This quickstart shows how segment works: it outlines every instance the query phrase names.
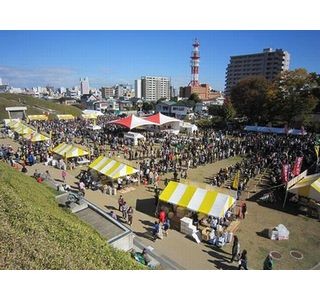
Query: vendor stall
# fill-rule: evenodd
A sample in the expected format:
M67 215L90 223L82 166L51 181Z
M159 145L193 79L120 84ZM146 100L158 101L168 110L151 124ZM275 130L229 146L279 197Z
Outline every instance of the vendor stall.
M103 156L99 156L97 159L92 162L89 166L89 168L93 169L102 174L112 179L115 179L129 175L135 174L135 173L139 172L138 170L130 166L112 159Z
M65 158L69 158L78 157L82 156L89 155L89 152L82 148L78 146L71 144L61 143L63 144L60 144L51 151Z
M190 185L179 183L171 180L167 186L160 195L159 199L164 202L170 203L178 206L187 208L189 210L205 214L209 216L219 217L223 217L227 211L235 202L235 198L232 197L226 194L221 193L214 190L207 190Z
M301 196L320 201L320 174L315 174L313 175L307 176L288 189L288 192Z
M48 121L48 116L46 115L28 115L27 117L29 121Z
M33 133L24 135L24 138L31 141L32 142L41 142L50 140L50 138L44 135L37 132L35 132Z
M58 120L74 120L75 118L73 115L69 114L58 114L57 116Z
M145 140L146 138L142 134L134 132L129 132L124 134L124 140L126 140L130 142L131 143L136 146L137 144L138 146L138 141L141 140Z
M14 131L20 135L31 134L36 132L31 128L21 123L20 126L19 126L15 128L14 127Z

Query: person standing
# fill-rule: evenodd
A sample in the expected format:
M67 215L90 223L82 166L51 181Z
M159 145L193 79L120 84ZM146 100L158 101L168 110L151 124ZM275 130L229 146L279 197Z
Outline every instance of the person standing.
M247 208L246 203L243 203L242 208L241 206L242 218L245 219L246 211L247 213Z
M121 194L118 200L119 210L120 211L122 211L122 207L124 203L124 199L122 194Z
M63 169L61 173L62 179L64 183L66 180L66 178L67 174L65 170Z
M269 254L268 254L264 261L263 266L263 270L272 270L273 268L273 260L271 255Z
M128 206L126 202L124 200L122 208L122 213L123 219L127 220L127 216Z
M132 206L130 206L127 211L128 223L131 227L132 224L133 218L133 210Z
M239 265L238 269L241 270L241 269L248 270L248 269L247 265L248 267L247 254L247 250L244 249L241 254L239 262Z
M235 235L234 237L232 249L232 255L230 263L232 263L234 260L238 260L239 259L240 251L240 244L237 236Z

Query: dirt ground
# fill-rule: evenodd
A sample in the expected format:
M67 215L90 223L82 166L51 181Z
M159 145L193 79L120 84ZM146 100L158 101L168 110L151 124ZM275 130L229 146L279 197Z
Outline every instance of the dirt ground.
M247 200L248 213L245 219L241 220L241 224L237 233L242 250L246 249L248 253L248 268L261 270L264 259L270 251L278 251L281 255L280 260L274 260L274 269L299 269L310 269L320 261L320 223L315 219L298 214L290 202L283 211L280 202L267 206L260 205L254 201ZM231 250L231 245L227 245L221 249L209 245L205 243L198 244L178 231L170 230L169 235L162 240L152 241L150 233L151 227L155 220L154 214L155 208L153 188L141 185L122 195L126 202L135 208L132 229L136 236L142 243L155 249L157 253L174 261L186 269L198 270L221 269L237 269L237 263L229 263ZM201 186L205 185L208 178L217 173L220 168L236 163L241 158L232 158L223 161L189 170L188 175L188 180L201 183ZM112 196L104 194L100 191L87 190L86 198L108 212L113 210L121 217L117 204L118 195ZM284 224L290 231L289 240L281 241L272 241L263 235L263 230L275 227L279 224ZM35 169L42 172L48 169L54 179L61 180L61 171L52 167L47 167L42 164L28 168L28 175L32 175ZM257 185L257 180L251 180L247 191L242 194L243 201L249 198L255 193L264 187ZM78 180L74 177L82 170L78 168L68 172L67 183L76 188ZM290 256L290 250L297 250L303 253L303 259L298 260ZM11 144L15 149L18 145L9 139L1 139L0 144ZM161 188L165 178L161 178ZM173 176L169 175L169 179Z

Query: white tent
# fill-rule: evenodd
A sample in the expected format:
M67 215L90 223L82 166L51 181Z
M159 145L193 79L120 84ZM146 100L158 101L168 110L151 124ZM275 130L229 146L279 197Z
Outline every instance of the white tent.
M100 111L94 110L85 109L87 110L84 110L83 109L82 114L87 115L92 115L101 116L105 115Z

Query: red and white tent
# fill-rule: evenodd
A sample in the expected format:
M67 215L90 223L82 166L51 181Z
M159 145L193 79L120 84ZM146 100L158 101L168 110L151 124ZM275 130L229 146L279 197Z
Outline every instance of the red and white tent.
M164 115L159 112L160 113L155 114L145 118L145 120L147 120L161 126L161 125L169 123L176 122L180 123L180 120Z
M114 120L107 123L111 124L115 124L123 126L129 128L130 130L137 127L148 125L159 125L155 123L142 118L137 117L134 115L132 115L130 116L116 120Z

